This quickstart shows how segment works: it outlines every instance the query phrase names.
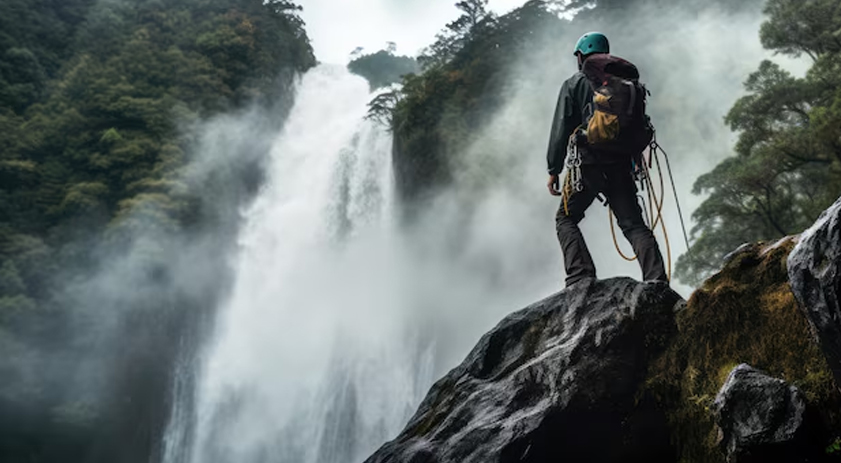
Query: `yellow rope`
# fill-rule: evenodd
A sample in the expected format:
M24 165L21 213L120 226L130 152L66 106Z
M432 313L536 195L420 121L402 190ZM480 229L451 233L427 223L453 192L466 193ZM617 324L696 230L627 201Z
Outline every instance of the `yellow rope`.
M661 223L664 235L667 253L668 268L668 272L667 276L669 282L672 278L672 260L669 239L664 220L661 220Z
M660 180L660 199L657 203L657 219L653 223L651 227L653 232L656 228L659 221L662 220L662 209L665 202L665 193L664 178L662 170L660 166L659 157L656 150L652 150L652 155L657 166L658 175ZM656 201L657 198L656 193L653 193L653 185L650 176L648 176L649 186Z
M650 229L654 230L656 225L655 222L656 218L655 213L656 200L654 198L654 194L653 190L650 186L650 172L646 166L645 171L645 178L644 180L646 183L649 206L648 210L649 212L649 219L648 224Z
M634 257L627 257L622 251L619 245L616 234L614 225L612 208L609 207L609 219L611 232L613 237L613 241L616 249L622 258L630 262L637 260L638 256L634 254Z
M569 217L568 205L568 201L570 196L572 192L571 177L571 172L567 170L567 174L564 181L564 185L562 189L563 203L564 205L565 215Z
M660 166L656 151L653 151L652 154L658 167L661 183L661 197L659 201L657 199L657 195L654 191L650 175L646 176L647 181L651 195L654 199L655 205L657 205L657 216L656 220L651 228L654 233L659 222L663 231L667 251L668 271L667 279L671 282L672 272L672 263L670 245L668 234L662 215L662 208L665 201L665 193L663 181L663 176L660 170Z
M660 169L659 160L656 155L656 151L652 151L652 155L655 159L657 164L661 188L659 202L657 199L657 195L654 191L651 179L651 171L645 161L643 164L646 180L648 187L650 222L649 220L650 227L654 232L662 217L662 211L665 200L665 191L663 174ZM653 206L656 206L656 216Z
M663 175L660 169L659 160L656 156L656 152L652 152L657 164L660 177L661 189L660 199L657 198L657 194L654 190L649 169L647 163L643 162L648 188L650 219L652 233L655 232L657 225L660 224L663 231L667 252L668 270L668 280L671 281L672 277L672 262L670 244L667 230L662 215L662 209L665 202L665 195ZM609 217L610 227L615 247L620 256L627 261L632 262L638 259L638 256L630 257L626 256L622 251L619 245L615 230L612 208L609 208ZM656 205L657 215L653 214Z

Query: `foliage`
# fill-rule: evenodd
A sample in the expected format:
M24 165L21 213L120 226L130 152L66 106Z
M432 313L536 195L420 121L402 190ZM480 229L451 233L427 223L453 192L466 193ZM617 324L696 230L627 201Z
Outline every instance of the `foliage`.
M746 363L792 383L803 391L810 406L818 410L830 434L810 436L820 445L828 445L841 428L841 415L838 411L841 397L825 359L813 338L807 321L795 300L788 282L786 258L794 244L790 238L783 242L771 245L753 245L735 255L720 272L709 279L690 298L685 309L677 315L679 333L663 355L651 368L647 386L667 412L682 462L724 462L723 453L718 449L716 431L710 411L714 399L732 368L741 363Z
M761 40L767 48L793 56L804 54L813 59L813 65L804 78L795 77L771 61L764 61L745 83L748 94L737 101L726 117L727 124L739 134L735 156L725 160L712 171L700 177L695 184L694 192L709 195L694 214L693 244L689 253L678 260L677 275L683 281L696 284L718 267L723 256L742 243L777 238L798 233L809 226L841 193L841 68L841 47L835 33L841 27L841 11L835 1L769 0L765 11L770 16L761 29Z
M20 112L44 95L48 80L56 76L62 63L72 52L69 39L84 20L94 0L68 0L60 2L48 0L4 0L0 6L0 108L8 108Z
M487 28L494 26L496 18L494 14L487 11L488 0L462 0L455 5L462 13L458 18L450 23L436 36L436 40L419 58L419 62L424 69L428 69L437 65L445 65L455 58L467 46L481 41L480 37Z
M703 2L690 0L562 0L557 0L553 2L558 10L579 12L581 19L585 20L607 16L618 17L643 6L653 6L665 8L673 8L679 4L680 8L692 11L699 11L713 6L733 11L752 8L757 3L764 0L742 0L738 1L726 0L710 0Z
M372 90L390 86L395 83L399 83L403 76L418 72L419 68L416 60L406 56L395 56L393 52L388 50L382 50L373 54L360 56L349 63L348 68L351 72L366 78L369 82Z
M374 120L388 127L391 127L394 121L393 120L394 109L400 100L400 91L391 91L377 95L368 105L369 109L367 118Z
M422 74L405 76L398 100L394 105L391 118L395 141L395 172L403 199L413 202L450 178L450 163L456 153L469 145L487 118L501 104L508 65L537 44L541 38L534 31L558 30L564 22L549 10L549 2L534 0L500 18L485 9L486 1L476 0L456 4L462 14L439 34L435 42L417 59L423 70Z
M166 346L154 346L152 333L125 344L133 348L111 354L127 373L106 379L116 398L127 395L128 388L145 391L134 398L133 406L145 408L140 414L123 413L126 401L117 398L110 416L101 415L86 398L63 391L45 353L55 348L54 357L67 358L82 351L94 353L100 335L95 318L79 332L84 336L68 341L68 320L85 317L69 313L81 305L58 292L60 282L77 282L97 271L99 256L93 251L110 246L122 250L141 227L167 231L203 226L211 219L196 191L182 181L192 142L184 128L200 119L253 104L269 107L289 96L293 75L316 64L295 3L283 0L125 0L120 2L84 0L4 0L0 5L0 346L5 354L0 363L0 461L119 460L106 449L119 449L125 436L108 435L111 442L97 446L100 457L89 457L94 433L127 431L127 423L151 428L165 406L166 376L154 373L171 369L172 353ZM140 309L147 315L132 326L133 333L160 332L159 320L182 320L179 310L167 315L166 295L158 286L146 300L122 304L127 313ZM135 436L135 458L149 461L152 441ZM144 352L158 352L154 368L145 369L132 357ZM20 414L15 410L29 405L40 411ZM148 273L154 275L154 259L150 259ZM182 300L182 312L192 307Z
M841 451L841 438L837 438L825 449L825 453L830 455L837 454Z
M436 36L436 40L417 58L423 73L405 76L396 104L391 97L372 103L372 116L382 120L391 120L394 134L394 155L396 175L401 197L410 204L426 197L429 193L452 179L453 168L458 162L457 157L474 141L484 125L501 105L505 96L513 92L511 75L522 58L544 52L545 44L569 39L570 28L604 16L612 22L628 14L626 10L642 6L642 0L568 2L560 0L531 0L508 14L499 17L488 11L484 0L473 0L457 3L461 15L449 24ZM579 12L572 23L559 17L558 12ZM687 0L681 3L693 8L708 8L704 2L691 2ZM546 59L556 59L558 55L545 53ZM720 0L715 4L733 4L727 0ZM751 2L738 2L743 5Z

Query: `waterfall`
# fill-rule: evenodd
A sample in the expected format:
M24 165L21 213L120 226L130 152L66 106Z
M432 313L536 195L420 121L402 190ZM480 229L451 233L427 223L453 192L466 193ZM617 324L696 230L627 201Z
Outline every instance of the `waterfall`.
M544 193L542 164L519 154L536 151L543 138L511 136L529 127L529 120L502 111L480 143L464 154L458 182L434 196L408 225L397 220L390 132L365 118L371 95L366 82L341 67L321 66L304 75L299 84L295 104L281 133L274 135L265 186L243 218L232 293L219 310L214 334L196 364L179 367L170 424L163 443L164 463L359 463L402 429L434 380L458 363L482 335L508 313L558 289L562 277L553 228L554 199Z
M285 126L272 144L267 184L245 215L235 264L236 279L230 299L220 308L216 330L199 368L192 414L179 409L186 400L183 381L176 382L175 406L164 444L164 460L168 463L262 462L337 463L360 461L401 429L431 383L432 346L406 324L393 267L395 248L394 186L391 164L391 137L385 128L365 119L370 95L367 82L339 66L321 66L305 74L298 85L296 103Z

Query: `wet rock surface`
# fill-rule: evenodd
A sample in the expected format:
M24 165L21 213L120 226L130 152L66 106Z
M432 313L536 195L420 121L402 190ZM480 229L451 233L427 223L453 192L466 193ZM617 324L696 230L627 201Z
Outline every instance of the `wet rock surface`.
M482 338L463 363L435 384L403 432L368 459L367 463L469 463L571 461L614 462L675 460L664 415L640 391L650 360L660 352L675 332L674 311L684 305L680 296L663 283L641 283L625 278L600 281L590 280L578 284L510 316Z
M813 226L801 235L800 241L788 257L788 273L792 289L810 323L837 383L841 385L841 197L835 204L825 211Z
M782 380L773 378L745 363L732 370L715 400L713 407L716 423L719 428L720 445L729 463L815 461L808 457L811 452L820 457L820 446L809 445L805 422L806 414L806 398L798 389Z

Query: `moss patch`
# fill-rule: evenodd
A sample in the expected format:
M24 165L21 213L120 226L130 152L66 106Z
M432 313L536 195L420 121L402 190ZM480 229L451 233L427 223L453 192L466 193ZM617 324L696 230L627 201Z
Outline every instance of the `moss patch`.
M820 414L831 434L841 434L841 399L825 360L810 333L807 321L798 307L789 286L786 268L786 259L794 244L792 239L766 247L758 245L747 248L732 258L720 272L705 282L690 298L685 309L677 317L679 332L662 356L653 363L645 386L666 410L681 462L725 462L717 444L717 435L710 409L716 395L732 368L741 363L747 363L798 386Z

